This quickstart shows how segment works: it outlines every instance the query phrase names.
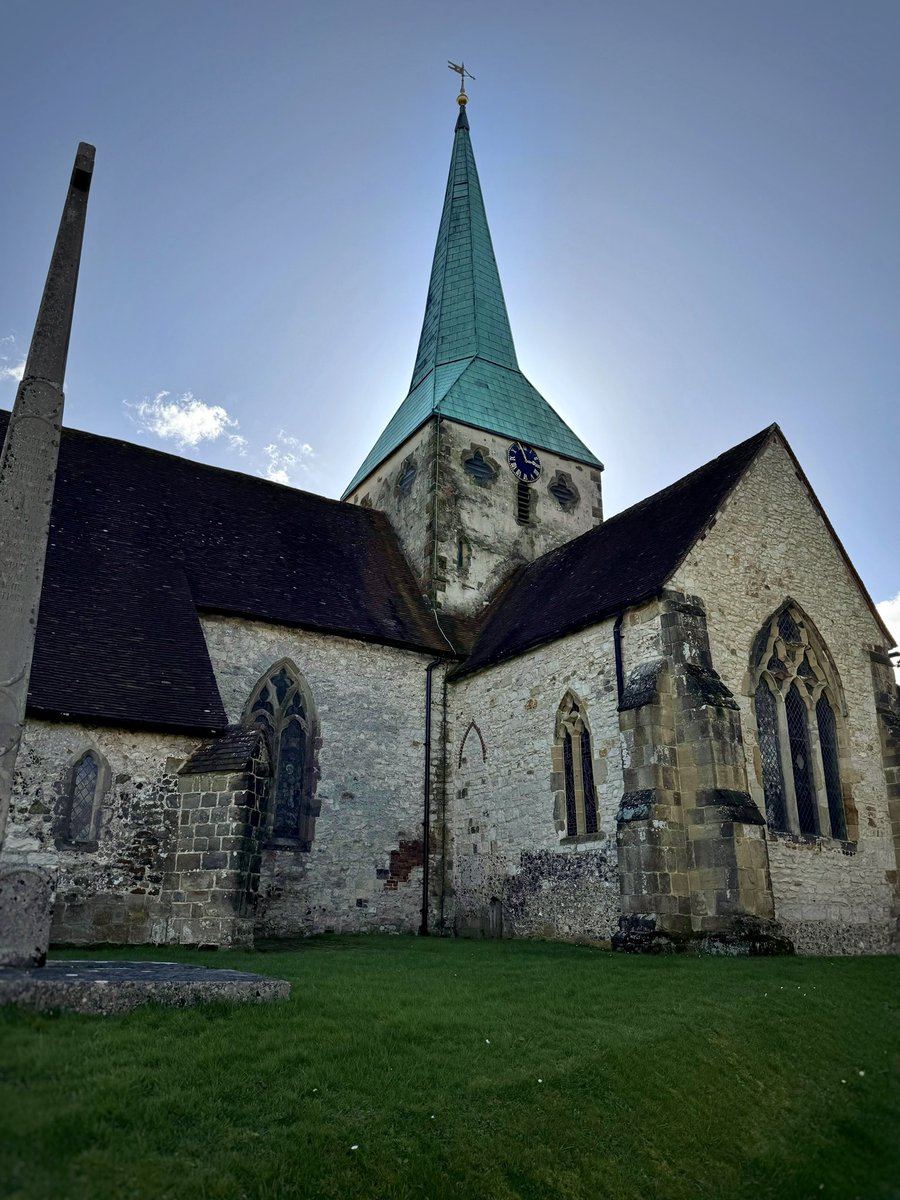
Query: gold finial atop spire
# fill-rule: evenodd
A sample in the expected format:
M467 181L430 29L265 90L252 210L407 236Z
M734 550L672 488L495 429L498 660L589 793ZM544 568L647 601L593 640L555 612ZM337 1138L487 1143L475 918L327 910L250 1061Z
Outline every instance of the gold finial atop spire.
M464 63L458 64L448 61L448 67L460 75L460 90L457 101L460 106L466 106L468 99L465 89L465 78L475 79L476 78L466 71Z

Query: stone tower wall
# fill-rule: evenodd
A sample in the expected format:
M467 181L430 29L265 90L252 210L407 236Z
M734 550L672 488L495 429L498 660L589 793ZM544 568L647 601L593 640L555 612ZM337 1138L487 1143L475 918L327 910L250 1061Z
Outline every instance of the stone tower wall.
M413 570L425 591L440 607L453 614L470 615L478 613L513 569L580 535L602 521L601 471L541 450L542 474L529 489L531 500L530 523L521 525L517 519L517 481L507 465L507 451L512 439L470 428L449 420L431 421L403 445L350 498L350 502L367 503L386 513L398 535ZM462 465L479 449L496 474L492 480L480 484ZM569 480L578 498L573 508L565 510L548 489L560 474ZM416 464L416 479L407 493L398 486L408 462Z

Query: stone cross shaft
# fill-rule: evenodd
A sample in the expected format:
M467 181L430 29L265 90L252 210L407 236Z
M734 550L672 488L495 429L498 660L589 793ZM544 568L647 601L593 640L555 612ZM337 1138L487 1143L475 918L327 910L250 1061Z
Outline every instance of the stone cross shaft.
M18 388L0 458L0 849L3 843L10 803L14 768L23 730L60 442L63 407L63 386L95 148L80 142L22 381Z

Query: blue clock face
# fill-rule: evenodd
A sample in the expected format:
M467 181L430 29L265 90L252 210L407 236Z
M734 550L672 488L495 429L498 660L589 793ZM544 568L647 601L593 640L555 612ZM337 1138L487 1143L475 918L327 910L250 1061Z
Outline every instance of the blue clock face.
M542 465L536 449L517 441L510 444L507 454L508 464L513 474L521 481L528 483L534 483L540 476L542 469Z

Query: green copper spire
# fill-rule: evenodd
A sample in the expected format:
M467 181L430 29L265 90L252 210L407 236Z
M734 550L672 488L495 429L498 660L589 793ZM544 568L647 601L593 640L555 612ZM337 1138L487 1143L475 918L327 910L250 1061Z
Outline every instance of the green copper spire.
M453 151L431 274L426 308L410 391L435 367L466 358L480 357L501 366L519 370L483 202L465 107L461 105L455 130Z
M587 449L519 370L473 153L466 110L461 95L449 173L419 344L409 393L346 490L345 497L431 416L438 414L479 429L519 439L586 464L600 465L598 459Z

